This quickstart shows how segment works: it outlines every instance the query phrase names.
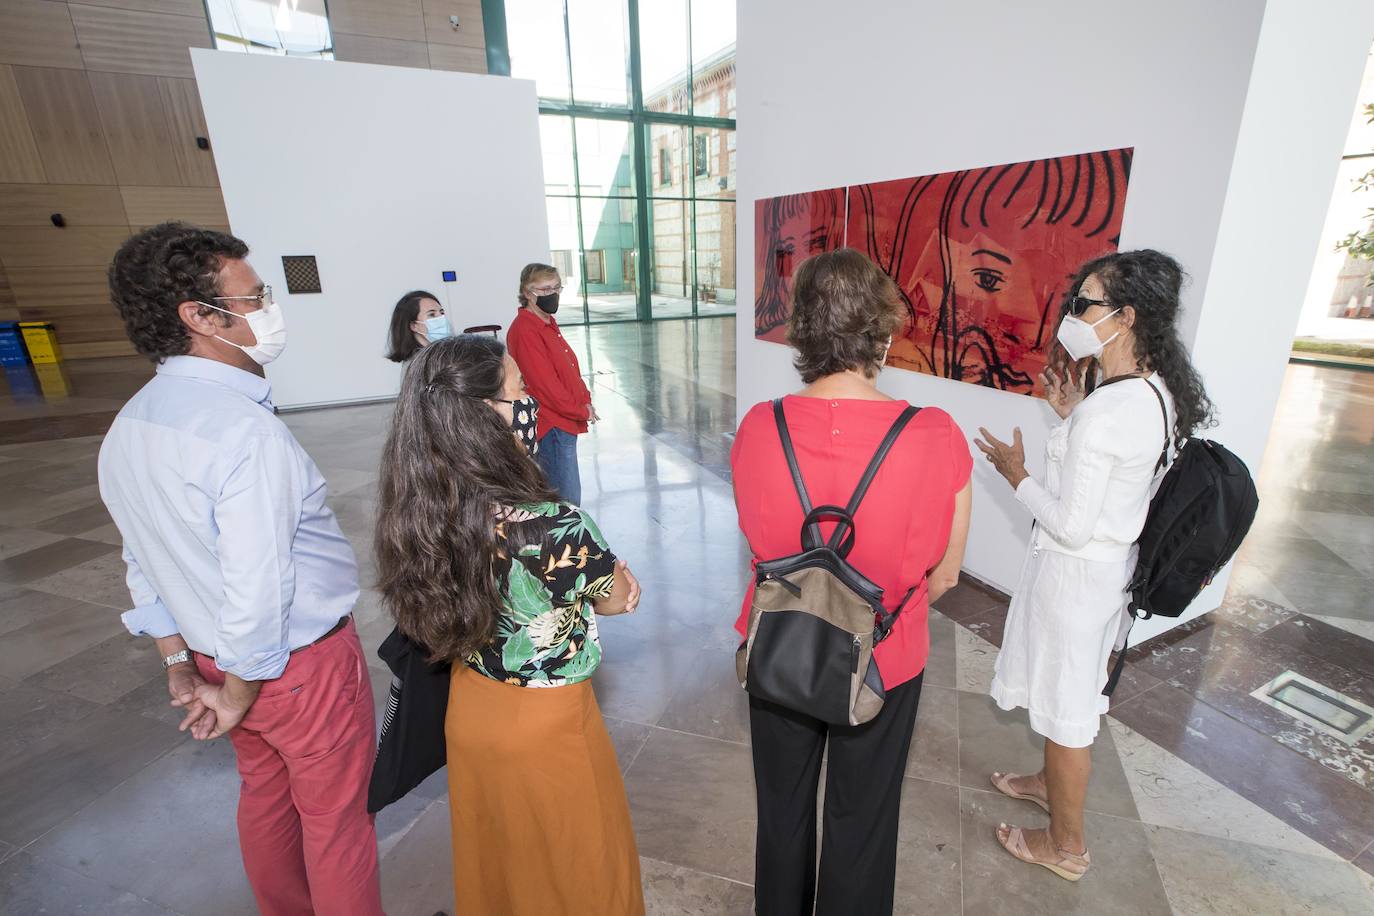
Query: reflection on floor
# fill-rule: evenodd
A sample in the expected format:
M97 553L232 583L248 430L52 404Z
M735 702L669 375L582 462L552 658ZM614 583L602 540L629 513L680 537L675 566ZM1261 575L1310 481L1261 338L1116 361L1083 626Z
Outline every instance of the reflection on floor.
M1096 747L1088 818L1094 870L1077 886L1019 864L996 847L992 831L999 820L1041 825L1043 813L990 791L989 771L1033 767L1038 745L1020 715L999 712L986 695L1006 600L969 582L949 594L932 617L932 655L904 789L897 910L902 913L1368 913L1374 905L1371 797L1359 746L1336 748L1247 694L1288 668L1368 704L1371 609L1352 594L1323 605L1321 589L1300 590L1309 578L1367 591L1369 523L1371 390L1359 375L1294 368L1275 442L1303 457L1284 460L1293 498L1287 511L1266 478L1266 514L1239 581L1256 596L1234 595L1226 608L1140 652ZM232 810L238 786L228 743L196 744L176 732L153 648L123 635L116 612L125 607L116 535L93 487L97 436L0 447L0 730L0 913L240 914L254 912L237 854ZM585 503L646 586L640 612L602 624L606 658L595 685L621 758L638 835L650 913L748 913L752 908L753 802L745 698L733 680L731 627L746 567L728 482L728 446L735 416L733 320L614 326L569 334L590 374L602 422L582 445ZM370 577L370 527L377 461L389 405L290 414L285 418L330 480L333 504ZM392 916L449 909L449 823L442 777L380 815L385 900ZM356 611L365 643L373 649L390 627L369 591ZM373 690L381 700L388 679L379 662L373 669Z

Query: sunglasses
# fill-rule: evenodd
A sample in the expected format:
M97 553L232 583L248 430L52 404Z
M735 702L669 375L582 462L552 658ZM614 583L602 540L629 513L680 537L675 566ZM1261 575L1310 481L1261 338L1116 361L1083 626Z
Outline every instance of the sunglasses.
M1076 317L1082 315L1091 307L1095 305L1108 305L1107 300L1090 298L1078 295L1070 297L1068 304L1068 313Z

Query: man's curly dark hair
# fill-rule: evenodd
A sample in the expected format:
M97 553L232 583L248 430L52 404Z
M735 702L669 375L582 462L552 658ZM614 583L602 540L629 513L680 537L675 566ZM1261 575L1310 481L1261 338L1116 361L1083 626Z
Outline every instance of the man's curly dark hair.
M229 234L199 228L180 222L166 222L138 233L127 239L113 258L108 274L112 300L125 324L127 334L137 351L156 363L189 352L191 338L178 313L178 305L189 300L210 301L219 294L218 275L225 259L244 259L250 250L245 242Z

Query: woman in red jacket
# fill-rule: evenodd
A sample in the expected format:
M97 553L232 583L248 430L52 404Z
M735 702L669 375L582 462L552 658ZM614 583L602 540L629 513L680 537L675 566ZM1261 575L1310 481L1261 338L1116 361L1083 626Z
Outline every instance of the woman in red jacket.
M562 335L554 316L558 309L562 284L557 269L547 264L531 263L522 270L518 292L519 311L507 334L507 347L523 374L527 391L540 405L537 434L539 442L537 459L550 483L565 501L576 505L581 503L581 488L577 454L577 436L588 431L588 424L599 419L592 406L590 393L582 378L578 359Z
M802 916L853 913L875 916L892 913L901 788L929 650L928 605L957 582L970 518L972 461L967 440L947 412L926 406L898 437L855 515L855 541L847 560L883 590L885 607L899 615L887 639L874 649L887 699L877 718L857 727L835 726L753 696L749 702L758 820L756 850L756 911L759 916ZM843 249L807 259L793 276L787 335L804 388L783 398L784 413L805 485L816 505L845 505L891 423L909 406L879 391L876 383L892 339L905 317L894 282L860 251ZM754 406L741 422L732 451L733 480L740 525L756 562L799 553L803 515L769 401ZM816 852L817 791L824 751L829 756L819 864ZM752 585L736 627L744 636L752 600Z

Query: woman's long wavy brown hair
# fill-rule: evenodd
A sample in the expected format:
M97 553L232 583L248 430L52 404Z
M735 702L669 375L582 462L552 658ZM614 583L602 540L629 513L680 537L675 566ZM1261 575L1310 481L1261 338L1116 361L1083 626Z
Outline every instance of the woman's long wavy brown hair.
M434 659L461 659L489 644L495 635L510 558L503 546L508 538L513 543L539 543L543 532L539 522L505 523L503 538L497 528L502 507L559 500L539 468L516 440L509 425L484 400L502 397L505 347L492 338L464 335L436 342L420 350L408 363L382 459L375 549L382 602L402 633L429 650Z

